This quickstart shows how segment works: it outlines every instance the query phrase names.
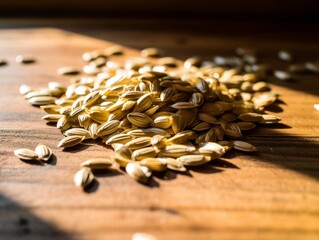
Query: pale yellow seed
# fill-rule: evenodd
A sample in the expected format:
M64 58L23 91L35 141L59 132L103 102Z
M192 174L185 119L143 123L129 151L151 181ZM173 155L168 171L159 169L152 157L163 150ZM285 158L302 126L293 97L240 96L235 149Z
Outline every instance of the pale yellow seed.
M97 169L108 169L113 166L113 161L109 159L105 158L93 158L88 160L87 160L81 163L82 168L83 167L87 167L94 170Z
M77 172L74 177L74 182L76 186L84 188L88 186L93 180L94 178L93 174L89 168L83 168Z
M63 138L58 144L57 146L60 147L66 148L74 146L82 142L85 138L84 136L70 136Z
M48 147L47 146L42 144L38 144L36 148L35 147L35 152L38 156L39 161L40 160L47 161L51 158L52 154L52 150Z
M255 148L252 144L242 141L233 141L234 147L236 149L242 151L251 152L256 151L256 146Z
M14 150L14 155L22 160L36 160L38 159L38 155L33 151L29 149L16 149L18 150Z
M146 183L148 182L148 178L146 174L144 172L142 168L139 164L135 163L131 162L133 163L128 163L125 168L128 175L133 178L137 181L141 182L142 183Z

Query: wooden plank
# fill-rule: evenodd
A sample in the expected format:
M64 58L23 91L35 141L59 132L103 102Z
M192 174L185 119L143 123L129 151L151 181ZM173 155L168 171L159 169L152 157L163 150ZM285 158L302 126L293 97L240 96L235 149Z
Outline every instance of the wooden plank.
M181 58L186 55L201 54L206 50L205 57L215 52L230 53L237 46L244 46L261 38L255 35L242 37L235 35L231 39L224 35L193 36L180 31L175 33L170 31L143 31L123 29L117 30L96 28L82 29L83 34L51 28L0 30L0 43L3 48L3 54L9 61L9 65L0 69L2 93L0 99L0 236L6 239L103 239L129 239L134 232L141 231L153 233L160 239L235 239L279 239L316 239L319 234L319 173L319 155L318 151L319 131L316 125L319 115L313 108L313 103L319 103L319 94L316 81L317 76L302 76L299 82L292 84L271 80L274 90L281 94L282 103L275 114L283 118L283 124L273 128L260 128L248 134L246 140L256 145L259 151L255 154L246 154L235 151L205 167L192 169L187 175L170 172L164 175L156 175L150 187L138 184L124 174L115 172L99 173L94 186L86 193L74 187L72 179L81 162L89 157L107 156L112 152L101 144L90 144L75 148L70 152L55 147L61 136L58 130L45 124L41 119L43 113L38 109L28 105L18 93L19 84L26 83L38 88L51 81L67 82L67 78L56 76L56 68L66 65L81 66L81 52L107 46L114 43L124 44L130 56L142 47L156 45L170 51L174 56ZM51 164L39 165L26 164L13 156L12 151L19 147L34 147L39 141L53 148L56 158ZM319 49L315 41L301 42L296 41L288 46L300 53L301 58L312 57L319 53ZM266 60L272 58L277 50L286 46L287 40L265 40L260 48ZM38 63L25 67L14 62L14 56L27 53L37 56ZM182 46L176 40L183 35L188 43ZM281 65L273 61L274 66Z

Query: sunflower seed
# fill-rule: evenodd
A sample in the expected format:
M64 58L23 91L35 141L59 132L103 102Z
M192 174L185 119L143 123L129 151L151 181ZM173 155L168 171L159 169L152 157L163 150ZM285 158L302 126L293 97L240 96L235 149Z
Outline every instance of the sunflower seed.
M14 155L21 159L22 160L36 160L38 159L38 155L33 151L28 149L16 149L18 150L14 150Z
M282 50L278 52L278 58L283 61L290 62L293 60L292 54L288 51L284 50Z
M25 84L24 84L20 86L19 90L20 94L25 95L31 92L32 91L31 87Z
M100 125L97 130L96 133L99 137L105 136L115 132L118 129L120 122L119 120L112 120L110 121Z
M74 177L74 182L76 186L84 188L88 186L93 180L94 178L93 174L89 168L83 168L77 172Z
M44 116L43 115L42 119L47 121L50 122L58 122L58 120L62 117L64 117L64 115L60 114L49 114Z
M84 136L70 136L63 138L58 144L57 146L60 147L66 148L74 146L82 142L85 138Z
M35 147L35 152L38 156L39 161L40 160L47 161L51 158L52 154L52 150L48 147L42 144L38 144L36 148Z
M256 147L255 147L252 145L246 142L242 141L233 141L234 147L236 149L242 151L251 152L256 151Z
M140 137L142 138L137 138L130 141L125 144L125 146L132 150L135 150L141 148L146 147L151 145L151 137Z
M138 127L143 127L141 128L149 127L150 125L153 121L149 116L143 113L136 112L132 112L127 115L127 119L133 124Z
M17 63L26 64L30 64L35 62L36 61L34 57L25 55L17 55L15 59Z
M132 155L132 159L136 161L139 160L141 160L148 157L156 157L158 153L158 150L153 147L145 147L147 148L143 148L135 150Z
M148 182L148 178L144 172L142 168L139 164L135 163L128 163L125 168L128 175L133 178L137 181L141 182L142 183L146 183Z
M204 155L186 155L178 158L176 160L181 162L183 165L188 166L199 166L204 164L210 161L210 159L205 157Z
M46 105L55 103L56 98L55 97L47 96L40 96L36 97L32 97L29 101L32 105L37 106Z
M161 50L160 50L156 48L145 48L147 49L143 49L141 52L141 56L146 57L159 57L161 54Z
M69 66L65 67L62 67L57 70L57 73L60 75L76 75L80 73L80 72L77 68Z
M94 158L87 160L81 163L81 167L87 167L93 170L98 169L106 169L110 168L113 164L113 161L109 160L111 159L103 158Z

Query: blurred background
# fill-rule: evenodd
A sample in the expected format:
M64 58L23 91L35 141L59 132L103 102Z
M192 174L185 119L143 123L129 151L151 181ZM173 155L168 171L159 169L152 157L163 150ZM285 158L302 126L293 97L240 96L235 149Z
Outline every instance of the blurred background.
M127 0L56 0L52 1L34 0L11 0L7 1L0 1L0 13L2 18L7 17L71 17L118 18L159 18L197 19L241 21L294 22L316 23L319 22L319 8L316 0L291 1L283 0L270 0L266 1L246 0L237 1L237 0L220 1L212 0L198 0L194 1L178 0L172 0L168 1L162 0L137 0L133 1Z

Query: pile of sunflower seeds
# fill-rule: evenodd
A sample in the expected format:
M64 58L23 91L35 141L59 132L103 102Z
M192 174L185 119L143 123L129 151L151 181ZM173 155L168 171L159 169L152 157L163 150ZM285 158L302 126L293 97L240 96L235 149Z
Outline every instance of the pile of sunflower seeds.
M117 166L124 168L129 176L142 183L147 183L153 171L164 171L168 169L176 171L185 171L190 167L202 165L220 157L232 149L249 152L257 150L252 144L240 140L245 132L254 129L257 125L276 124L282 119L273 115L265 114L265 108L277 101L278 95L273 93L266 81L267 70L265 66L256 64L256 56L241 49L236 57L215 57L214 61L204 61L197 57L193 57L182 62L172 57L162 57L162 52L155 48L142 49L140 56L127 59L126 62L112 60L113 55L123 55L123 50L117 46L84 53L83 60L87 63L83 68L84 76L72 77L68 86L55 82L50 82L47 88L35 90L24 84L19 90L32 105L38 106L47 113L42 119L55 124L65 137L58 143L58 147L67 148L77 145L88 139L95 139L114 149L114 155L110 158L89 159L81 164L81 170L76 173L74 180L77 186L86 187L95 179L92 170L113 168ZM63 75L76 74L81 71L72 67L58 69L58 73ZM281 54L281 58L289 59L285 54Z

